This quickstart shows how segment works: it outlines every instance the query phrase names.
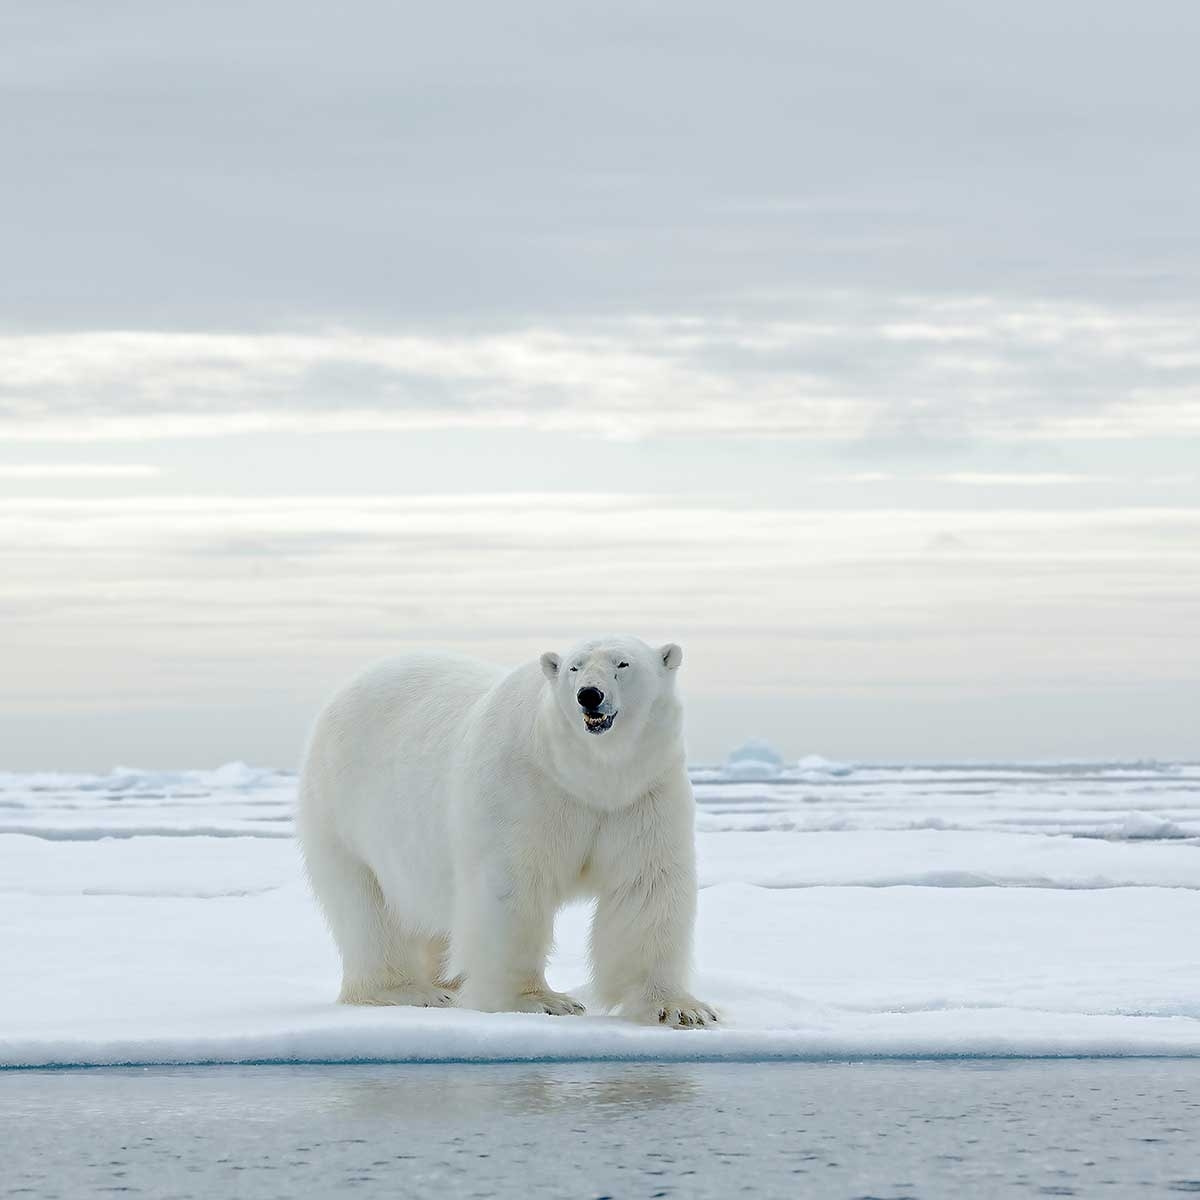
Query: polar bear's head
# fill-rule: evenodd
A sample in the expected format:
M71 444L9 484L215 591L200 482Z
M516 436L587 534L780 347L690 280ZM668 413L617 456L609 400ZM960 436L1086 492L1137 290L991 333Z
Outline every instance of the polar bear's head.
M630 636L614 636L585 641L563 654L548 651L540 656L541 669L549 682L557 706L570 725L583 733L599 736L618 729L622 735L636 736L655 712L672 703L675 673L682 660L682 649L673 642L656 648Z

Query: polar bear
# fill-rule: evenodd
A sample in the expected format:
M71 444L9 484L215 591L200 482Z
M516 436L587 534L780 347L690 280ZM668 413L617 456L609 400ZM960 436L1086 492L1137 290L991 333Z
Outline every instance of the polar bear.
M452 654L414 653L386 660L354 680L323 709L312 734L300 783L298 829L309 877L342 956L342 1001L347 1003L446 1006L565 1015L584 1012L581 1002L548 986L544 973L556 912L565 902L588 895L596 900L590 947L595 990L602 1003L637 1021L689 1028L713 1024L718 1014L687 990L696 899L693 796L685 767L681 708L673 687L683 651L673 643L655 649L631 636L611 636L583 642L564 654L550 652L510 672Z

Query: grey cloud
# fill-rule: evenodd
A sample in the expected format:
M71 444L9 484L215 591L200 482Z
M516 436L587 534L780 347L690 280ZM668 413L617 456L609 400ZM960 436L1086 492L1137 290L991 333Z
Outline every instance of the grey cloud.
M1200 14L1183 0L1131 7L1113 0L947 7L942 4L753 5L735 15L725 5L553 6L525 2L416 7L364 2L306 9L277 0L207 5L198 13L141 0L96 8L49 0L8 11L0 39L0 85L8 114L0 149L16 181L0 200L6 285L0 320L17 327L288 327L307 320L412 321L716 308L806 286L1100 296L1110 301L1190 296L1200 270L1194 215L1200 172L1192 143L1200 102L1191 60Z

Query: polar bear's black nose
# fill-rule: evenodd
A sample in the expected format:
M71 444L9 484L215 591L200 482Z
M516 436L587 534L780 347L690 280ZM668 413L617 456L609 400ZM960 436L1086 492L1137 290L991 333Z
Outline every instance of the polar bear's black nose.
M577 696L577 700L582 707L588 710L598 709L604 698L604 693L593 685L579 689Z

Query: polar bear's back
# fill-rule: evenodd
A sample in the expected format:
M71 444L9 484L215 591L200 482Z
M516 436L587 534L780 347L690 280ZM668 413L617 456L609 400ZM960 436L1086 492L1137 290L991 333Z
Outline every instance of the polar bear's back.
M413 653L387 659L367 669L336 694L318 717L310 741L301 778L299 823L302 840L331 835L386 876L388 864L376 860L390 846L411 846L416 842L432 849L444 842L448 775L467 718L474 705L506 674L502 669L466 657L437 653Z
M410 742L415 737L418 741L433 740L433 749L443 745L445 736L461 724L468 710L506 674L502 669L469 657L437 652L416 652L388 658L363 671L335 696L329 707L339 719L351 721L361 731L377 724L381 733Z

